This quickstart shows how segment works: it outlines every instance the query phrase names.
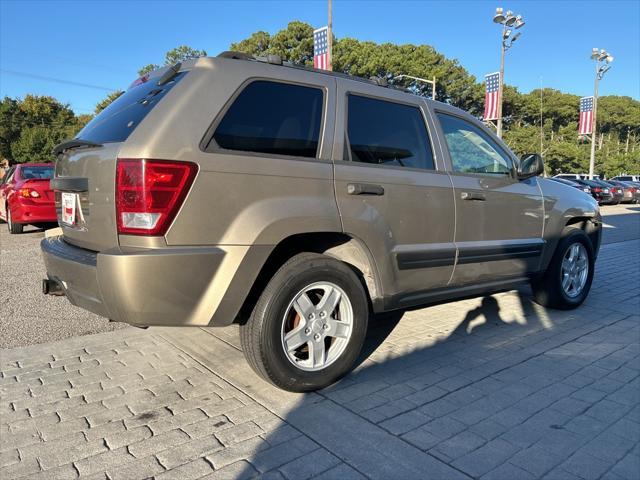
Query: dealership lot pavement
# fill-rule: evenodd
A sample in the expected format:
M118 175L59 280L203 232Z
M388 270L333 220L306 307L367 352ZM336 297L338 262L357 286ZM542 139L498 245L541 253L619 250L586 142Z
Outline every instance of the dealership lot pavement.
M640 207L604 207L606 228L592 293L582 308L568 312L549 311L532 303L528 289L423 308L374 320L362 360L356 371L334 386L319 393L300 395L281 392L260 381L247 366L238 347L237 329L123 329L47 343L2 350L0 361L0 478L245 478L260 475L271 478L424 478L549 479L639 478L640 460ZM38 292L42 269L37 250L39 232L12 238L2 232L1 335L3 348L32 343L32 334L40 342L113 328L104 320L68 306L63 299L43 299Z

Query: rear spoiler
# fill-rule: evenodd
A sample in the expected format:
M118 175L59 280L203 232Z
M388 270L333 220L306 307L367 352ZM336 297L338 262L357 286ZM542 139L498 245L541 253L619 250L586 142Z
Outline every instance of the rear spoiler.
M78 139L72 139L63 142L55 146L52 151L53 155L57 157L61 153L65 150L73 148L82 147L99 147L104 146L99 143L86 140Z

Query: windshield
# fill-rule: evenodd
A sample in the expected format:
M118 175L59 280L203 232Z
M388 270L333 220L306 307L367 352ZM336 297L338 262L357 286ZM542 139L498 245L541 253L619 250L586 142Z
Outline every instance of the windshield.
M158 86L158 78L134 86L121 95L95 117L77 134L76 138L98 143L121 142L125 141L128 137L150 112L187 72L180 72L173 79L162 86Z
M20 174L22 179L26 180L35 179L49 179L53 178L54 172L53 166L34 166L32 167L22 166L20 170Z

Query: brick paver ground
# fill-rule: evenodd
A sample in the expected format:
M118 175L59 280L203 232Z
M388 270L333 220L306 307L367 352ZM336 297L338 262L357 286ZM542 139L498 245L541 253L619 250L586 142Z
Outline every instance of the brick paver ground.
M369 478L596 479L640 479L640 241L634 240L603 246L592 292L584 307L570 312L549 311L531 302L529 289L434 306L374 320L360 366L344 380L321 392L306 395L286 394L265 384L251 372L238 348L237 329L129 329L2 351L0 369L0 479L19 478L208 478Z

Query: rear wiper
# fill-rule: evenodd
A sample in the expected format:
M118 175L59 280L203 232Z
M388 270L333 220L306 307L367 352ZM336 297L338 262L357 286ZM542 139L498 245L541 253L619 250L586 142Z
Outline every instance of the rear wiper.
M182 64L183 63L179 62L169 68L162 76L157 83L158 87L164 85L168 83L178 74Z
M75 139L67 140L55 146L52 151L54 156L57 156L65 150L73 148L82 147L99 147L104 146L99 143L86 140L79 139Z

